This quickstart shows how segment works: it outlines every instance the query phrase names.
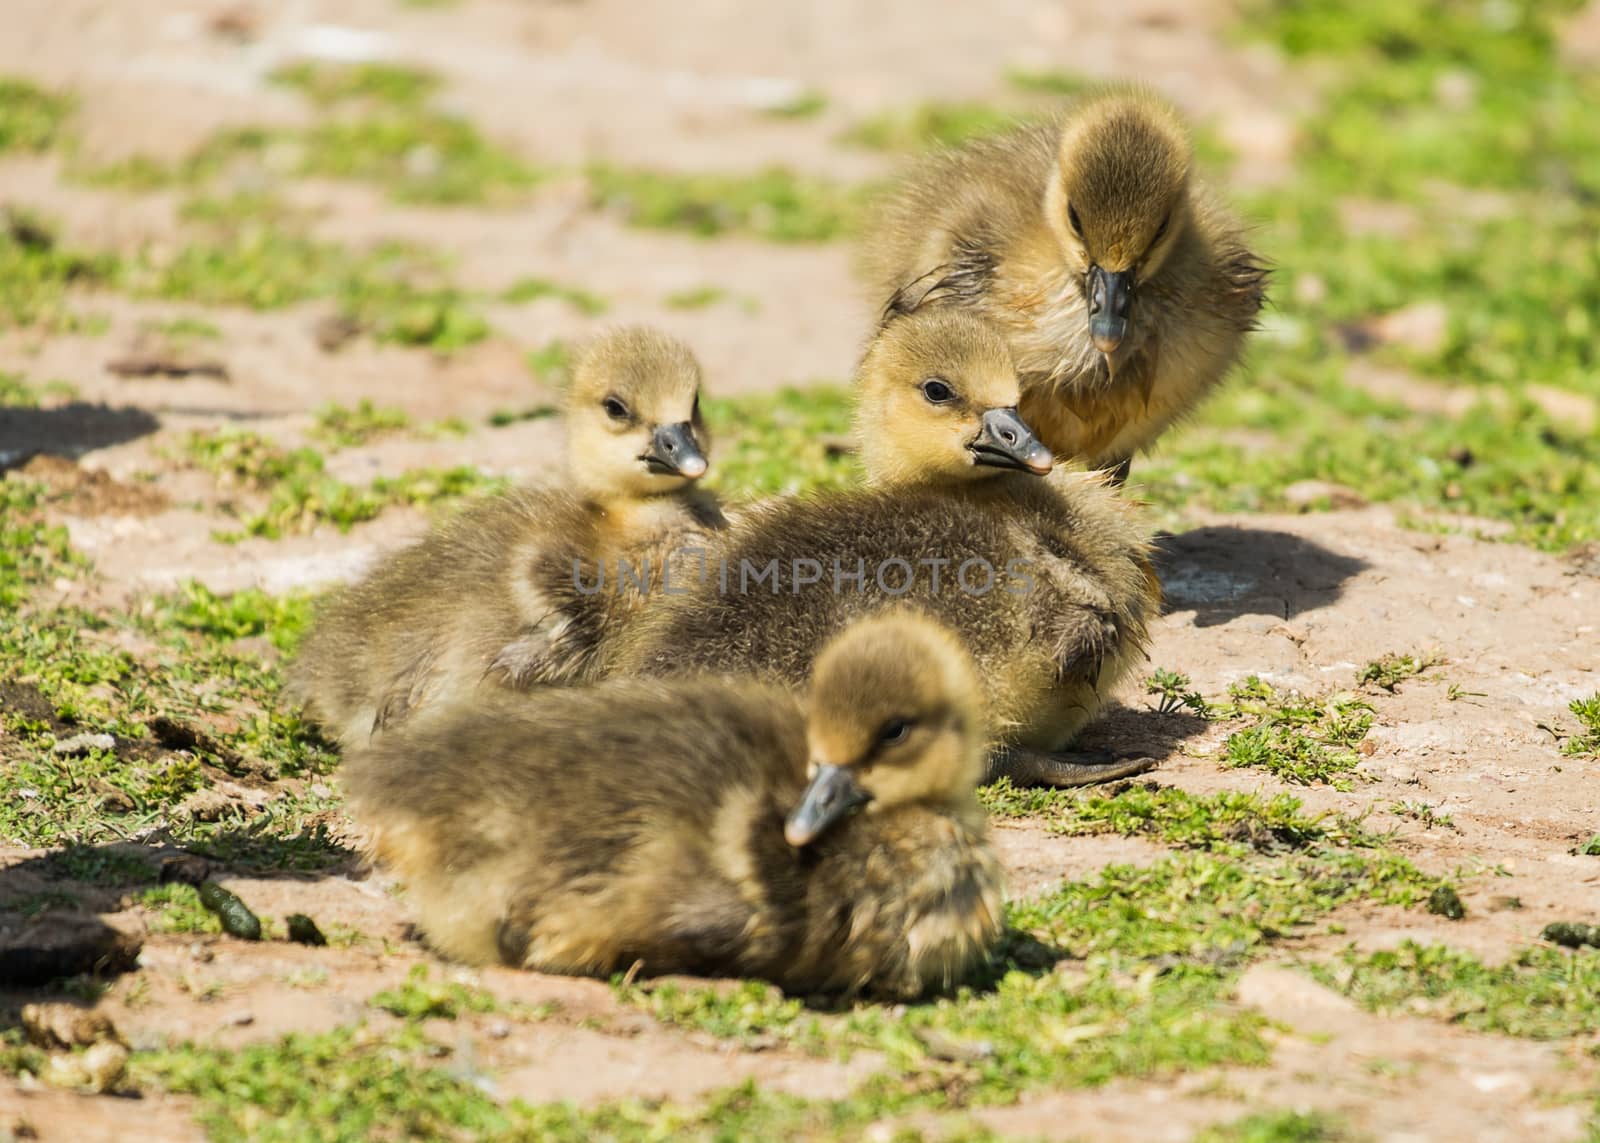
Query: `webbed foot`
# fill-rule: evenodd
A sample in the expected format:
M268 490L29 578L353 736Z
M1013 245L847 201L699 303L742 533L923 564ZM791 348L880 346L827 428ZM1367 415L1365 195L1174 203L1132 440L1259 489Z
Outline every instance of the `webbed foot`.
M1019 786L1079 787L1114 781L1147 772L1159 764L1157 759L1146 756L1133 757L1119 756L1104 750L1072 750L1049 752L1020 747L998 747L990 754L985 782L992 782L1004 777Z

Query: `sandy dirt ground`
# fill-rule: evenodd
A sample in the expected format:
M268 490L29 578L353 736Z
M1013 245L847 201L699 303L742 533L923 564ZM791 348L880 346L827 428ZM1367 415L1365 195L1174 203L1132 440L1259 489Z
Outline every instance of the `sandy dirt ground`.
M755 10L727 0L671 4L490 0L417 8L382 0L306 0L242 5L201 0L6 0L0 71L75 88L85 149L95 156L184 153L224 124L295 123L303 106L263 78L332 26L364 30L375 53L432 67L449 79L448 99L494 138L554 165L604 157L672 170L749 169L775 160L841 179L882 175L886 160L830 145L841 126L864 114L921 100L991 97L1007 67L1054 67L1097 76L1147 76L1232 143L1243 181L1270 182L1285 165L1295 100L1281 97L1282 64L1221 34L1228 12L1210 0L1073 5L1022 0L942 4L832 0ZM255 585L275 591L345 579L425 526L422 514L396 509L352 530L223 545L213 482L166 459L188 429L237 423L293 442L309 428L313 406L369 398L425 421L550 400L520 363L524 350L613 321L651 321L685 336L703 358L711 390L728 395L848 375L866 327L845 244L789 246L638 231L584 207L582 186L557 176L518 209L397 207L374 189L306 182L295 191L318 210L317 234L346 243L401 236L448 252L462 285L493 291L532 275L590 289L612 303L603 319L551 301L493 311L496 336L449 358L359 340L333 354L316 344L317 305L278 311L206 310L228 378L124 379L104 367L135 344L143 319L201 312L192 306L101 297L93 305L112 322L106 335L0 333L0 368L70 380L93 408L43 441L38 423L9 419L0 449L40 448L74 457L83 494L52 509L97 568L94 598L131 597L195 578L220 591ZM1466 921L1356 905L1340 912L1345 941L1366 949L1437 938L1493 959L1531 943L1548 921L1600 913L1600 862L1575 855L1600 820L1596 762L1560 756L1555 737L1571 700L1600 690L1600 580L1589 570L1528 549L1400 528L1387 510L1367 508L1316 515L1202 518L1161 545L1169 608L1156 627L1150 665L1184 671L1209 696L1249 674L1312 691L1353 686L1360 666L1387 652L1434 651L1439 663L1392 693L1372 692L1377 721L1353 792L1293 788L1312 808L1370 815L1424 869L1488 871L1465 880ZM1282 1022L1270 1065L1082 1092L1036 1092L980 1117L1005 1135L1171 1141L1259 1105L1326 1109L1382 1139L1577 1140L1590 1109L1572 1097L1595 1078L1578 1048L1475 1035L1422 1018L1370 1016L1286 966L1329 945L1327 937L1285 943L1243 977L1238 998ZM432 957L410 937L404 899L382 874L355 864L333 877L228 882L269 915L303 912L368 934L356 948L314 949L151 933L139 972L116 983L102 1004L134 1047L181 1039L232 1046L369 1018L362 1000ZM844 1095L874 1064L867 1056L842 1065L780 1048L754 1052L659 1025L600 985L492 970L471 977L502 998L557 1006L537 1023L470 1015L448 1029L495 1078L497 1095L593 1102L625 1095L685 1097L744 1078L812 1097ZM47 211L73 241L126 251L172 238L176 199L95 189L63 179L58 157L0 161L0 201ZM45 1140L176 1140L203 1137L182 1097L86 1097L0 1079L0 1135L24 1120ZM393 439L338 453L335 472L374 475L469 461L516 479L541 480L556 462L559 426L547 419L455 437ZM1134 685L1090 738L1161 757L1154 781L1194 790L1291 788L1216 760L1225 729L1159 714ZM1018 897L1116 861L1152 861L1165 851L1142 841L1059 838L1024 823L996 830ZM791 122L760 115L761 106L815 86L830 96L820 118ZM750 303L675 311L662 298L709 281ZM8 891L26 891L37 853L0 849ZM1390 810L1398 802L1425 803L1453 824L1432 826ZM217 34L218 15L246 15L247 38ZM145 922L133 909L105 919L138 930Z

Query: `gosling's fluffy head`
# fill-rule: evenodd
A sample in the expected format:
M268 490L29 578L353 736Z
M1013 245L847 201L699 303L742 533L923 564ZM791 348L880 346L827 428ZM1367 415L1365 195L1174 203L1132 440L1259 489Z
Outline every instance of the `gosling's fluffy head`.
M709 441L699 409L700 368L690 349L677 339L650 328L628 327L605 333L587 345L576 363L566 404L569 465L575 487L599 499L647 496L676 491L706 473Z
M910 612L861 620L830 641L817 658L808 700L809 788L787 822L786 835L793 846L805 845L862 805L869 814L914 804L960 812L975 806L975 788L983 776L986 735L981 684L970 656L956 637L938 622Z
M1003 337L989 322L957 308L935 306L893 316L883 325L868 348L858 371L856 435L868 478L876 485L981 478L1009 469L1048 473L1054 458L1015 412L1020 397L1018 375Z
M1175 111L1158 97L1140 90L1110 94L1087 104L1068 119L1059 143L1048 220L1070 254L1110 272L1136 271L1140 281L1153 275L1188 221L1191 146L1186 129Z

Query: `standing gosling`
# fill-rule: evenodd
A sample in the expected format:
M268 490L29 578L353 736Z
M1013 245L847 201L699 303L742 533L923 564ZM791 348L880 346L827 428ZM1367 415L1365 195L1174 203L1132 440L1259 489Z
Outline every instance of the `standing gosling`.
M473 964L497 961L546 972L605 975L637 965L645 972L761 976L793 992L859 992L907 998L954 984L984 958L1002 931L1001 875L974 792L983 770L984 723L979 682L957 640L927 620L902 616L865 621L840 636L821 654L809 700L746 679L613 680L591 688L550 689L514 699L485 693L377 738L347 764L352 813L370 829L375 854L407 881L422 931L437 950Z
M1107 94L1054 119L935 156L912 171L869 233L861 264L876 296L894 307L951 303L987 315L1004 330L1022 376L1022 414L1056 453L1126 474L1133 455L1194 409L1236 362L1263 302L1266 270L1246 244L1242 227L1194 180L1189 136L1174 109L1154 95L1138 90Z
M486 680L517 688L585 681L593 676L600 651L644 606L647 587L618 583L620 561L648 576L654 590L671 553L722 525L720 510L693 483L707 471L707 438L699 407L700 368L684 344L655 330L625 327L592 342L576 365L565 409L569 473L568 488L516 490L469 507L417 544L391 555L361 581L339 594L323 609L290 672L291 692L347 747L401 721L419 705L473 690Z
M910 603L955 630L980 667L995 753L992 775L1030 784L1078 785L1124 777L1148 768L1149 759L1117 760L1065 750L1117 682L1144 655L1147 625L1159 610L1159 585L1149 561L1147 535L1136 513L1095 474L1051 471L1050 456L1014 411L1019 386L1004 341L988 322L957 308L931 308L892 318L879 333L857 372L857 431L869 488L757 505L729 526L713 546L704 577L662 600L617 643L617 672L668 675L692 671L752 673L796 688L804 683L823 644L854 620Z

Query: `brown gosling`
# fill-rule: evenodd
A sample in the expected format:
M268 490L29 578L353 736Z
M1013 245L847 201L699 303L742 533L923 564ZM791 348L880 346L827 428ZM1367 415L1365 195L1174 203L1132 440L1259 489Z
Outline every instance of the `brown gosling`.
M406 881L422 934L440 952L470 963L502 962L539 971L600 976L625 970L762 977L796 993L845 992L908 998L955 984L982 962L1002 931L1001 875L974 790L983 772L984 730L980 686L961 644L934 623L908 615L866 620L837 637L821 654L809 697L746 679L619 680L517 696L487 692L424 715L351 755L347 768L352 813L370 832L375 855Z
M564 489L523 489L488 499L463 511L419 542L386 558L364 579L336 595L322 610L290 671L290 692L347 747L405 719L418 706L471 691L486 682L515 688L580 683L594 677L603 645L622 631L659 587L666 559L723 524L716 502L694 486L707 469L708 439L699 408L700 368L684 344L649 328L624 328L597 338L577 361L565 408L569 479ZM618 584L624 562L633 578Z
M954 629L980 667L995 752L991 775L1031 784L1081 785L1139 773L1152 763L1066 749L1115 684L1145 655L1147 623L1159 612L1159 585L1150 563L1147 533L1134 510L1097 474L1051 471L1049 455L1017 414L1018 382L1004 340L989 322L958 308L931 308L895 317L877 335L858 370L857 436L869 483L865 489L754 506L714 542L703 575L657 605L617 643L617 673L667 675L691 671L751 673L798 688L825 642L861 616L908 604Z
M1120 90L1093 99L1061 116L934 156L910 172L866 238L861 265L875 295L897 308L938 303L961 306L987 316L1004 331L1022 377L1021 413L1056 454L1126 474L1132 457L1200 403L1237 362L1263 302L1267 271L1247 245L1243 228L1195 178L1188 132L1172 106L1145 90Z

